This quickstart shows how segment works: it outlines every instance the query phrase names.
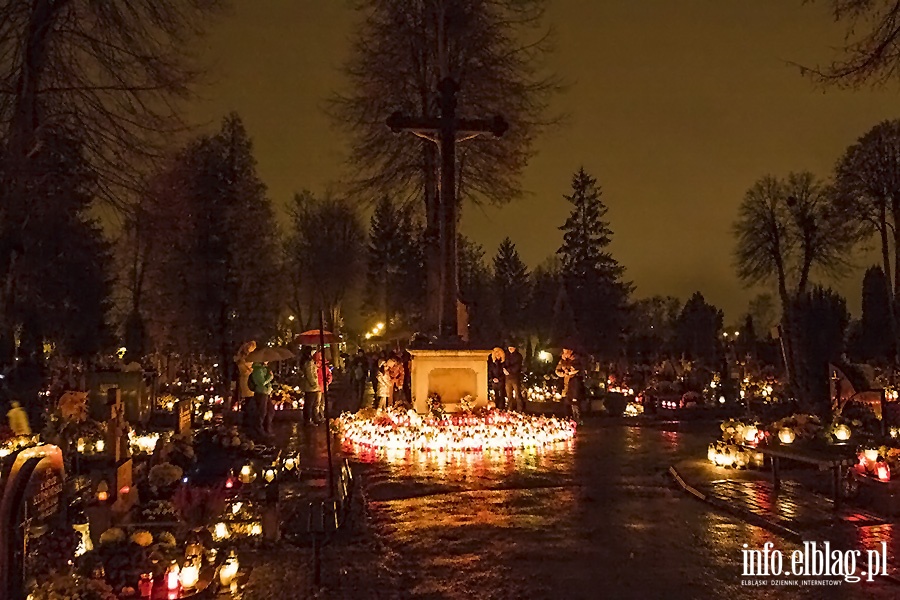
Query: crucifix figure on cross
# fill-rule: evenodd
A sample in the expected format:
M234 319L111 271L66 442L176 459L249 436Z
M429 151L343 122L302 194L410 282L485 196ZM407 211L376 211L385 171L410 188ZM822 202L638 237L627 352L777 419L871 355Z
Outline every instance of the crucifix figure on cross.
M437 86L440 94L440 117L411 117L395 111L387 120L387 125L395 132L408 131L439 144L441 159L439 204L440 224L439 242L441 259L440 270L440 313L439 331L442 339L451 340L459 338L457 305L458 299L457 233L458 205L456 194L456 144L484 133L490 133L497 137L503 136L509 126L501 116L484 119L466 119L456 117L458 83L450 77L444 77ZM429 269L436 267L428 264Z

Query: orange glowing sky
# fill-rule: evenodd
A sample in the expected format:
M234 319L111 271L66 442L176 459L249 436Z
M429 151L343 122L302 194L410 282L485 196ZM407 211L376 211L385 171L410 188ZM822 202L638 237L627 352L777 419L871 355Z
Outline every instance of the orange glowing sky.
M900 90L820 91L788 64L825 62L842 39L842 30L832 23L825 3L807 4L792 0L549 0L547 23L557 31L557 48L548 65L571 85L554 103L553 110L569 114L568 123L538 140L538 154L525 173L526 199L502 209L465 207L462 230L493 254L499 241L510 235L531 267L555 252L562 238L557 228L569 211L563 197L573 171L583 164L602 184L614 235L612 250L637 288L637 297L668 293L684 299L697 289L727 312L727 321L737 321L754 292L742 289L733 272L731 226L744 191L761 175L809 169L825 177L844 148L878 121L900 116ZM301 188L323 191L346 176L343 141L322 110L328 96L344 84L340 69L353 33L354 14L347 0L236 0L234 9L214 27L202 50L211 65L211 79L192 115L199 121L214 122L231 110L240 112L254 140L259 170L277 206L282 206ZM836 286L858 312L862 268L875 260L861 257L858 271Z

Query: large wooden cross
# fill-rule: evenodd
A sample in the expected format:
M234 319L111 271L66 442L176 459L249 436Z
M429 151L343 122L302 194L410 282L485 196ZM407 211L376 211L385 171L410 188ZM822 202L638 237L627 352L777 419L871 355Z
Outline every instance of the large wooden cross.
M459 335L457 309L458 295L457 235L458 205L456 194L456 143L484 133L491 133L496 137L502 136L508 128L506 121L500 116L484 119L465 119L456 117L458 83L450 77L441 80L438 86L440 97L440 117L411 117L395 111L387 120L387 124L394 132L409 131L439 144L441 157L440 188L438 213L440 217L439 243L441 260L440 269L440 310L439 333L444 340L456 339ZM430 270L436 265L427 265Z

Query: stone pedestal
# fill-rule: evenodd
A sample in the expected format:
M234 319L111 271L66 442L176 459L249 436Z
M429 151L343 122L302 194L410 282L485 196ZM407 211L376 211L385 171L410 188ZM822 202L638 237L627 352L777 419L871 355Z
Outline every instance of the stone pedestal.
M428 413L428 396L434 392L440 395L446 411L455 413L459 408L459 400L468 394L475 397L475 407L485 407L488 402L488 386L487 363L491 351L486 349L409 349L413 358L411 365L412 393L414 406L418 414Z

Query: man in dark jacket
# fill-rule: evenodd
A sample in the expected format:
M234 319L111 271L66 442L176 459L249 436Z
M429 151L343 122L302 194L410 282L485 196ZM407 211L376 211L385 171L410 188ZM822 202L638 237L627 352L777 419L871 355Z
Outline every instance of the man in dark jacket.
M525 412L525 400L523 396L522 381L523 358L514 343L510 342L507 348L507 352L503 364L503 369L505 377L506 398L509 409L514 411Z

